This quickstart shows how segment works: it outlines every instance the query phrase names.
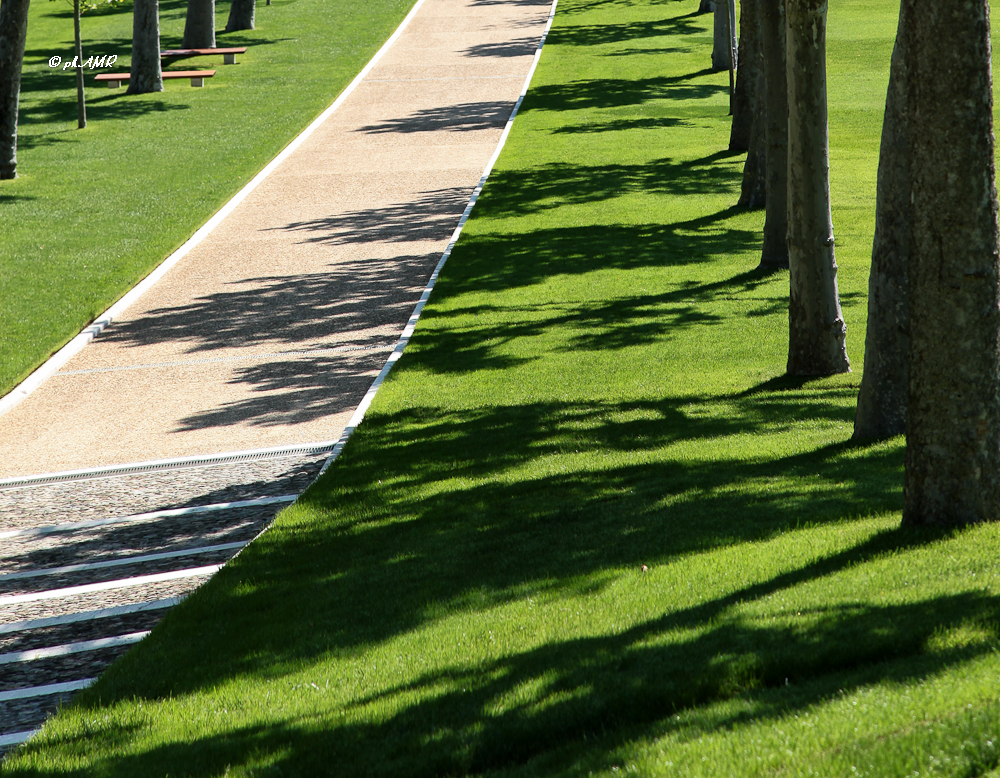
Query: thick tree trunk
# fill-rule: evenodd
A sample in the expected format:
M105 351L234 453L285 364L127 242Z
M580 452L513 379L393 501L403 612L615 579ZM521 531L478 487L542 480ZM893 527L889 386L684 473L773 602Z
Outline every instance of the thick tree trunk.
M188 0L184 32L182 42L182 48L212 48L216 47L215 30L215 0Z
M255 28L255 0L233 0L225 31L230 32L242 30L251 30Z
M759 38L756 10L756 0L741 0L741 11L739 29L738 65L736 87L733 109L733 116L729 149L733 151L743 152L750 150L750 142L755 110L757 78L759 67L758 60Z
M713 9L713 4L712 0L700 0L699 5L698 13L710 13Z
M1000 238L995 183L989 0L956 3L937 0L905 0L907 19L904 56L908 67L907 108L911 147L911 218L909 288L911 349L903 524L961 523L1000 519Z
M788 233L790 281L788 374L793 375L828 375L851 371L845 344L846 331L838 296L829 185L829 149L825 55L827 1L823 0L788 0L786 13L788 106L788 200L789 204Z
M4 0L0 6L0 180L16 178L17 159L16 155L19 99L22 66L26 37L29 0Z
M754 0L756 12L755 16L758 38L756 62L756 87L754 91L753 119L748 152L743 174L741 193L738 205L754 209L765 207L766 202L766 87L764 75L763 52L762 42L760 38L760 0Z
M788 235L788 90L786 75L785 0L759 0L762 49L764 53L766 140L766 210L762 250L761 266L769 268L785 268L789 266L787 235Z
M713 3L714 9L714 33L712 59L712 70L727 70L730 66L730 43L728 31L728 21L727 0L717 0Z
M158 0L134 0L132 56L129 86L126 93L135 94L163 91L163 86L160 56L158 12Z
M903 39L906 33L906 8L905 3L900 13L897 35L892 57L882 134L877 183L876 218L868 296L868 315L864 369L859 395L854 428L854 440L863 440L891 437L905 432L908 379L909 347L908 262L910 235L910 142L906 118L906 86L907 72Z

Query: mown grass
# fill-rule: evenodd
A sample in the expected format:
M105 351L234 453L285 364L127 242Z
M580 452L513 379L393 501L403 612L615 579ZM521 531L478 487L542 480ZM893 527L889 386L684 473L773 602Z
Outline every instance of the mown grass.
M18 150L18 179L0 184L0 397L135 284L184 241L249 180L338 95L395 28L412 5L411 0L375 0L359 3L337 0L275 0L258 8L256 31L223 33L230 3L219 3L217 10L218 46L248 46L236 65L223 66L219 57L174 61L167 69L216 69L216 75L197 90L185 80L165 81L165 92L133 97L94 84L95 71L86 71L88 127L77 131L75 72L48 67L53 55L72 61L73 43L72 3L65 0L37 0L31 5L22 86ZM84 56L119 55L113 71L128 71L131 49L131 2L121 7L83 15ZM180 46L186 1L164 0L160 4L162 46Z
M899 529L903 441L849 444L862 352L879 126L894 24L892 0L833 0L830 19L832 181L840 279L855 374L810 382L785 378L787 274L756 271L762 214L734 211L742 159L727 153L726 74L708 74L709 18L690 15L694 1L563 0L539 70L503 157L440 281L410 347L337 464L253 546L165 619L154 633L0 768L6 776L159 775L581 776L586 775L986 775L1000 766L998 526L916 531Z

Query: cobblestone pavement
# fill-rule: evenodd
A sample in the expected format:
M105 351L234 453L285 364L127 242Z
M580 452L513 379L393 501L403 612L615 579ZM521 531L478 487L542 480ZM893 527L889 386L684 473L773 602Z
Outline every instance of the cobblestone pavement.
M401 335L497 144L524 83L549 16L551 0L423 0L408 26L347 98L204 238L94 339L15 406L0 414L0 752L24 741L50 714L153 628L168 608L212 575L312 481ZM95 469L167 459L172 463L96 473ZM257 453L205 464L222 452Z
M0 751L14 745L158 623L168 608L199 585L257 534L316 477L326 456L311 454L127 475L118 475L0 489Z

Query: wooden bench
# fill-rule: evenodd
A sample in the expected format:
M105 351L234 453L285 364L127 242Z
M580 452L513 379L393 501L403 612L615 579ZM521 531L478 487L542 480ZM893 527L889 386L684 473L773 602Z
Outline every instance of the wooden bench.
M190 78L191 86L196 87L203 87L204 79L214 76L216 72L215 70L203 70L201 71L162 71L162 79L183 78ZM130 80L130 73L104 73L96 75L95 80L99 82L104 81L108 82L108 87L114 89L120 87L122 82Z
M234 47L232 48L215 48L187 49L165 50L161 51L161 58L183 58L197 56L216 54L223 54L223 64L235 64L235 55L246 53L246 47Z

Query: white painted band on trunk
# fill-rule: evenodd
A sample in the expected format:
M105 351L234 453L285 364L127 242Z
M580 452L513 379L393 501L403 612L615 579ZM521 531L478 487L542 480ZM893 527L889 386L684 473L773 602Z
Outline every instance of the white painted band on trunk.
M0 654L0 665L32 661L69 655L133 644L139 641L149 634L149 630L123 635L73 643L9 653Z
M128 475L174 469L213 466L265 459L283 458L300 455L325 455L335 446L335 441L322 441L317 443L299 444L205 455L196 455L157 460L151 460L81 469L15 477L0 480L0 490L30 486L39 486L53 483Z
M123 557L97 562L76 564L57 567L15 572L0 575L0 582L3 582L83 571L146 563L147 562L239 549L245 545L246 541L237 541L228 543L164 552Z
M21 603L63 598L96 592L134 587L174 580L210 575L218 571L223 565L217 564L202 567L147 575L51 590L21 594L0 596L0 608Z
M88 678L75 681L23 688L0 692L0 702L50 695L82 690L93 684L97 678Z
M293 502L297 499L297 495L282 495L277 496L183 508L163 510L125 516L19 529L0 532L0 539L19 537L36 537L52 534L82 531L115 524L144 521L156 519L197 515L219 511Z
M123 615L170 608L182 601L183 597L171 597L157 600L80 612L7 623L0 626L0 635L7 634L106 618L112 618Z
M205 238L336 110L356 88L403 32L424 1L418 0L395 31L366 65L329 107L325 110L294 139L178 249L166 259L138 284L4 397L0 399L0 416L10 411L66 364Z
M339 456L353 432L362 421L378 390L396 362L402 355L441 272L461 234L503 148L511 131L515 119L526 94L540 59L545 41L553 23L558 1L553 0L547 22L534 55L532 63L520 93L495 149L474 191L444 252L431 275L393 351L361 401L323 465L316 479L323 475L330 466Z
M0 747L4 747L21 744L31 738L39 730L30 730L26 731L4 734L0 734Z

